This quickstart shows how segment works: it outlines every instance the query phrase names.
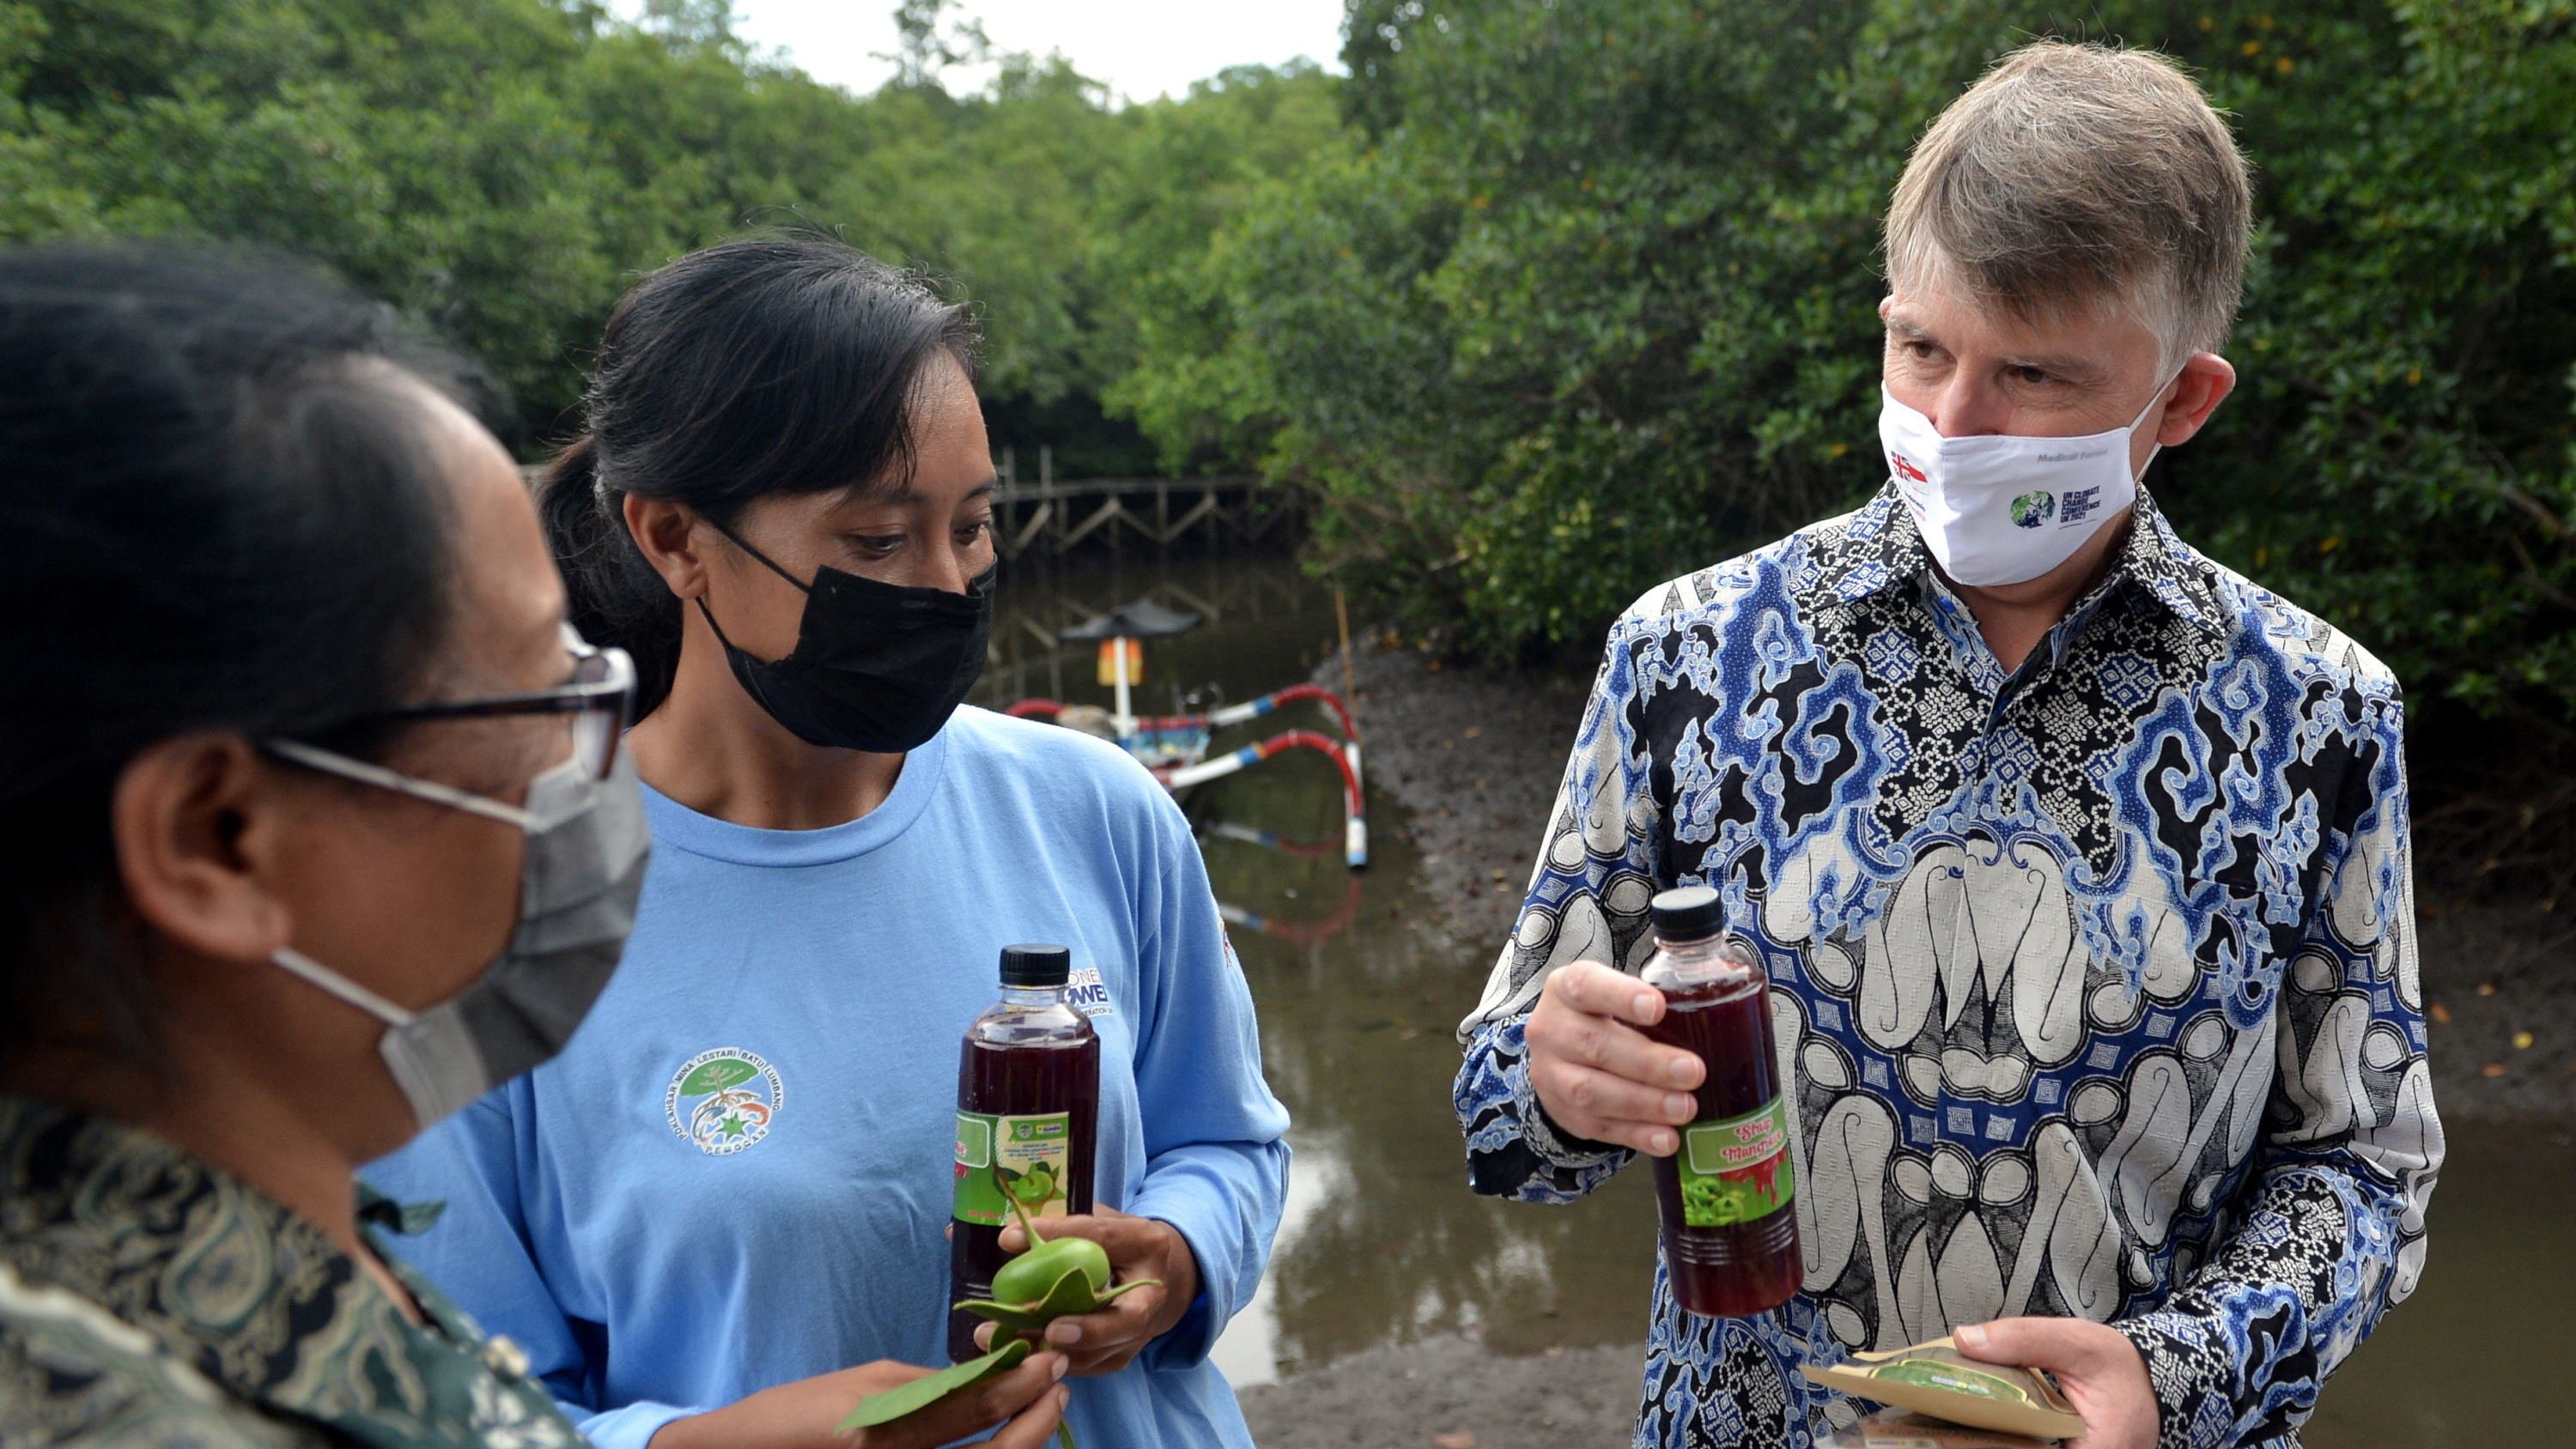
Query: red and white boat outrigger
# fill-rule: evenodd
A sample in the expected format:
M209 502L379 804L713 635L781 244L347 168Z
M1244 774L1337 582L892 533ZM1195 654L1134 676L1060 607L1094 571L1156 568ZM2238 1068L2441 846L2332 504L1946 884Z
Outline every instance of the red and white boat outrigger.
M1168 788L1176 792L1226 776L1290 751L1311 750L1331 758L1340 774L1346 813L1343 855L1351 870L1365 868L1368 858L1360 737L1344 699L1313 683L1293 685L1249 701L1196 714L1137 716L1132 709L1132 690L1142 671L1142 640L1173 637L1199 625L1199 617L1141 599L1058 634L1066 642L1101 640L1103 680L1114 688L1114 708L1106 714L1041 698L1018 701L1004 712L1020 717L1050 719L1112 739L1141 761ZM1210 741L1217 730L1258 719L1300 702L1314 702L1330 714L1339 728L1339 738L1311 729L1292 729L1210 758Z

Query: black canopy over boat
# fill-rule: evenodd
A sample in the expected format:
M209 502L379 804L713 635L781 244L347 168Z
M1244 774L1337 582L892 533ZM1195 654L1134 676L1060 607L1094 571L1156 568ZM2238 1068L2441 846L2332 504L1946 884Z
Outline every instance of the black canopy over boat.
M1067 642L1103 640L1118 638L1151 639L1172 637L1193 629L1203 621L1200 615L1177 610L1148 599L1138 599L1061 632L1058 637Z

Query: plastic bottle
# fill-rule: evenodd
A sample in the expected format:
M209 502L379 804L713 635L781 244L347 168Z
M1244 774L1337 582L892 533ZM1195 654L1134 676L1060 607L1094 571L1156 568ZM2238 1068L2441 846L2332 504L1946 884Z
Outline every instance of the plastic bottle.
M1057 944L1004 947L1000 959L1001 999L975 1019L964 1035L959 1070L950 1302L988 1298L994 1273L1007 1258L998 1243L1003 1228L1014 1220L1009 1201L1016 1199L1032 1219L1089 1213L1093 1208L1100 1041L1087 1016L1067 1002L1071 953ZM981 1320L951 1311L948 1350L959 1362L979 1354L972 1337Z
M1742 945L1723 939L1719 896L1704 886L1662 891L1649 903L1658 946L1640 976L1666 996L1666 1015L1647 1035L1698 1055L1706 1071L1677 1154L1653 1159L1667 1272L1673 1297L1686 1311L1709 1316L1747 1316L1772 1310L1796 1293L1802 1277L1788 1120L1774 1047L1764 970Z

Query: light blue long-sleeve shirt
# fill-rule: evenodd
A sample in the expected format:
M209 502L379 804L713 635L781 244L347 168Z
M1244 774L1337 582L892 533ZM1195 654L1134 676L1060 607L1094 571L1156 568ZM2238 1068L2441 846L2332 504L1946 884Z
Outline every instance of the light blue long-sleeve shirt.
M1102 1446L1250 1445L1232 1390L1206 1353L1263 1273L1285 1194L1287 1113L1264 1083L1250 993L1230 950L1187 821L1148 774L1116 748L1069 731L968 708L908 759L889 799L856 822L811 832L758 831L702 815L647 790L655 849L636 930L618 974L563 1056L492 1094L366 1174L383 1192L448 1203L436 1226L404 1245L413 1261L492 1331L515 1340L600 1449L640 1449L663 1424L773 1386L879 1359L944 1364L957 1066L964 1027L995 998L998 949L1019 940L1065 943L1102 1044L1095 1202L1172 1223L1195 1251L1203 1291L1187 1318L1119 1374L1071 1381L1070 1422L1085 1443Z

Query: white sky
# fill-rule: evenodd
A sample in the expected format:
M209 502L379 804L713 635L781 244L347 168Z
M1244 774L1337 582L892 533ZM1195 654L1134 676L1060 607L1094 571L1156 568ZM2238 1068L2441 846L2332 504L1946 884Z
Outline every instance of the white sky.
M1237 64L1280 64L1302 55L1337 70L1343 7L1339 0L962 0L954 12L980 20L997 48L1040 55L1060 51L1082 72L1129 101L1184 94L1190 83ZM735 0L737 31L754 44L785 50L796 65L821 80L865 94L890 77L893 67L873 56L896 50L892 0ZM953 91L975 90L989 75L961 69L944 77ZM641 9L633 0L613 6L629 16Z

